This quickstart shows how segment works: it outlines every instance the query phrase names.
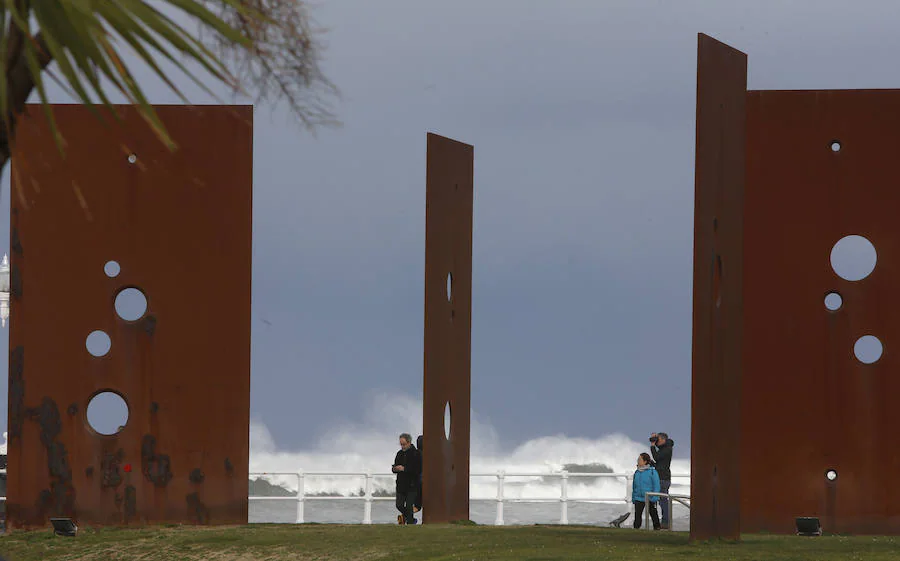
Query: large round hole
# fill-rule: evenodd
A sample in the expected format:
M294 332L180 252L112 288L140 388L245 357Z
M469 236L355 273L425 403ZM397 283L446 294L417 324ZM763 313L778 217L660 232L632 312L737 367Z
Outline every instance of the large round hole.
M881 358L883 351L883 345L877 337L870 335L865 335L857 340L854 346L854 354L859 361L865 364L872 364L876 362Z
M86 412L88 424L94 431L102 435L114 435L121 431L127 423L129 415L128 407L124 399L117 393L110 391L104 391L96 395L90 400Z
M825 296L824 303L826 308L831 311L836 311L840 309L842 305L842 297L836 292L830 292Z
M99 330L95 330L88 335L86 339L86 348L90 354L96 357L102 357L109 353L111 346L111 340L109 336L106 332Z
M115 308L119 317L127 321L135 321L143 317L147 309L147 301L146 297L142 291L136 288L126 288L118 293L115 300Z
M447 298L448 302L452 300L452 273L448 273L446 283L446 290Z
M104 266L104 271L107 276L111 278L115 278L120 274L121 268L118 262L114 261L108 261Z
M851 235L843 238L836 243L832 249L830 258L832 267L836 274L844 280L853 281L861 280L870 275L876 266L877 258L877 253L871 242L864 237L857 235Z
M128 155L127 160L129 164L134 164L137 162L137 158L136 154L132 153Z
M836 153L840 151L842 147L840 142L836 140L834 140L830 145L831 150Z
M448 441L450 439L451 431L451 409L450 404L448 401L445 406L444 417L444 429L445 437Z
M826 478L830 481L833 481L837 479L837 474L836 470L832 469L828 469L825 474Z

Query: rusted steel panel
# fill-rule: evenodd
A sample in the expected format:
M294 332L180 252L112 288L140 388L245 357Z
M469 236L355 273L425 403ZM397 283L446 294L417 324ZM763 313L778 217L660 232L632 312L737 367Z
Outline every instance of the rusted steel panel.
M427 135L425 287L423 447L423 517L427 524L469 519L470 393L472 255L474 150L472 146L432 134ZM448 403L451 411L450 438L445 437L445 408Z
M745 227L745 348L742 435L738 443L742 454L742 530L792 533L796 516L819 516L826 531L853 533L900 534L900 489L890 481L900 469L900 457L893 442L896 400L900 392L900 355L893 352L900 337L900 314L892 301L900 281L900 222L897 218L900 196L896 183L896 156L900 151L900 90L847 90L839 91L754 91L748 93L746 222ZM831 249L842 237L855 234L866 237L877 250L877 265L869 277L855 282L841 279L830 266ZM879 337L885 348L880 360L867 366L854 357L854 342L867 333ZM826 309L823 297L834 290L844 299L837 312ZM833 468L838 478L831 483L824 474ZM830 146L836 139L842 146L837 153Z
M8 517L11 528L46 526L49 516L70 516L82 524L107 525L153 522L224 524L247 522L250 356L252 156L252 106L160 106L157 111L180 148L172 154L156 138L132 106L117 106L121 125L106 112L106 127L82 105L57 105L53 109L66 141L66 158L61 160L40 110L32 106L19 126L13 165L11 224L13 285L10 336L9 453ZM87 425L86 410L91 396L104 389L121 393L129 407L129 421L116 436L100 436ZM115 296L124 287L138 287L147 295L148 309L141 319L131 322L118 318L114 306ZM86 336L94 330L104 330L111 338L110 353L98 359L86 352ZM105 262L118 261L122 271L113 279L104 274Z
M745 144L746 55L701 33L698 48L693 310L693 353L691 469L691 538L701 540L718 537L737 540L740 532L739 494L741 469L739 443L735 442L740 430L740 413L743 303L742 294L742 246Z

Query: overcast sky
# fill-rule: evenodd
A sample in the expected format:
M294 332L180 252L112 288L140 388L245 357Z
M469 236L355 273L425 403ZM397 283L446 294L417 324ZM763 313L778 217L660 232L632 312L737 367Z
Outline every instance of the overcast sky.
M334 425L358 418L373 394L422 395L425 133L430 130L475 145L475 204L472 369L473 408L496 429L506 447L530 438L559 434L590 437L616 431L641 440L652 430L666 430L687 446L690 431L691 301L696 33L705 32L748 53L751 89L900 88L900 6L897 2L775 1L734 2L457 0L453 2L332 0L316 8L318 22L328 28L325 70L344 95L335 108L344 125L313 136L293 124L283 108L257 107L255 131L252 415L266 423L279 447L302 449ZM8 247L8 179L2 192L2 242ZM172 103L175 97L153 84L151 100Z

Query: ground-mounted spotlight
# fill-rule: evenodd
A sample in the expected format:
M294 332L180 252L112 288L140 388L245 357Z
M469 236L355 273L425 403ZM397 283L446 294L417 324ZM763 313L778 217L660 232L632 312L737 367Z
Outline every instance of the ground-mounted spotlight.
M818 517L797 517L796 522L797 534L803 536L822 536L822 530L819 519Z
M77 532L77 527L70 518L50 518L50 521L54 529L56 535L68 537L74 537Z

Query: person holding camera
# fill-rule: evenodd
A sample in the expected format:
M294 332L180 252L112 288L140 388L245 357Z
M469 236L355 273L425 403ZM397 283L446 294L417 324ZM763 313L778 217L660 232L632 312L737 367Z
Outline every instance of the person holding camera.
M651 434L649 439L651 443L651 452L659 478L661 493L668 493L671 485L671 465L673 453L674 441L668 438L667 433L660 432ZM660 497L660 504L662 517L661 524L663 529L671 529L670 510L670 502L668 497Z

